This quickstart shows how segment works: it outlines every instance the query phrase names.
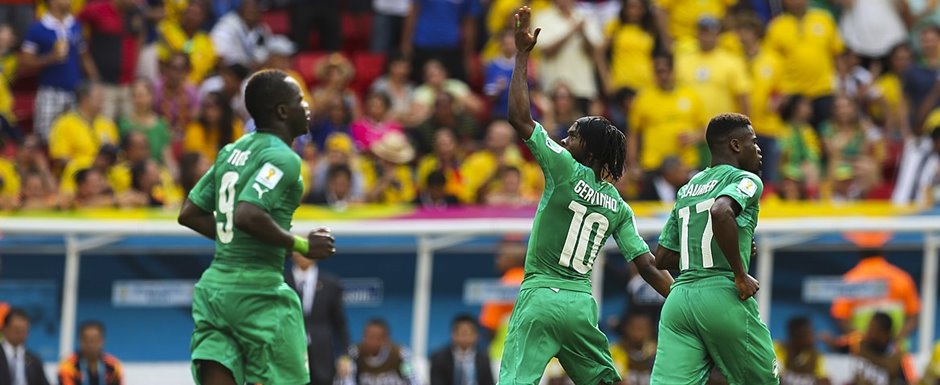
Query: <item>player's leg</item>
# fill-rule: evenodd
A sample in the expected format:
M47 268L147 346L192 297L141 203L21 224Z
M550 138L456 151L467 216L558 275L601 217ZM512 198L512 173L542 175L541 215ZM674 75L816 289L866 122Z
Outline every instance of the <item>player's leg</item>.
M552 302L554 291L546 288L523 289L519 294L510 319L499 370L499 385L538 385L548 363L559 352L559 342L556 336L556 327L565 316L558 309L558 303Z
M237 338L242 344L246 359L245 366L245 381L250 383L296 385L309 383L309 364L306 343L306 335L303 323L303 314L299 298L293 290L285 284L281 284L277 289L260 290L245 294L245 300L235 307L232 314L239 319L234 328Z
M207 360L200 360L195 363L199 376L201 385L237 385L231 371L221 364L215 361Z
M563 323L559 324L558 334L561 339L561 349L557 356L564 370L576 385L587 385L610 384L620 382L621 378L613 364L606 335L598 329L598 313L596 301L590 293L567 291L562 291L554 294L559 298L559 308L566 316Z
M673 287L667 298L661 313L657 351L650 382L651 385L698 385L705 384L712 365L707 356L704 344L690 322L690 313L688 307L696 305L692 301L689 295L695 289L685 285Z
M753 298L743 301L738 300L737 291L733 285L727 284L720 287L711 287L697 292L700 303L709 305L695 307L695 318L701 322L702 330L709 331L704 342L709 355L730 385L778 385L779 381L776 358L769 331L759 316L757 301Z
M192 313L195 327L191 338L191 354L193 379L199 385L219 385L240 384L244 383L243 360L239 344L231 337L230 328L224 316L225 312L219 307L225 303L225 296L224 291L217 288L206 289L197 284L194 289Z

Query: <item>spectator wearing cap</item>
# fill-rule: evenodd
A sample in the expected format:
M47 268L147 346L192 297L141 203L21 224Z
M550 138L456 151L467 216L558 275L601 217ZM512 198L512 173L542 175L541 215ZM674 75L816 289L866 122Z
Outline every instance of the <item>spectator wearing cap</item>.
M676 54L676 84L690 87L698 94L707 117L727 112L739 112L747 115L750 111L749 95L751 84L742 57L717 47L718 37L721 30L721 21L712 17L704 17L699 20L697 26L697 47L689 52Z
M69 161L78 159L95 157L103 144L116 144L118 140L118 131L113 121L102 114L104 99L104 89L97 83L84 83L76 92L78 103L75 109L57 118L51 128L49 138L49 156L53 161L53 170L62 170Z
M261 65L267 53L265 46L266 41L271 37L271 32L267 25L262 23L260 6L257 0L241 0L237 10L230 11L221 18L215 25L210 34L216 53L221 59L224 64L240 64L251 69L256 69Z
M352 200L363 200L365 188L365 182L364 177L361 171L361 165L362 161L356 152L353 142L349 135L344 133L333 133L326 138L324 142L324 153L323 160L317 162L316 167L313 171L312 193L322 192L327 184L328 179L329 169L338 165L345 165L350 168L352 176L350 198Z
M784 13L773 19L768 26L765 42L768 48L779 54L783 60L782 91L786 94L799 94L813 101L813 116L811 123L819 132L821 123L827 120L832 113L833 95L836 83L835 58L844 50L844 44L838 32L835 22L829 13L820 9L809 9L807 0L783 0Z
M396 204L409 203L415 199L416 195L412 170L408 164L415 158L415 151L403 133L396 131L389 131L370 147L370 156L361 164L365 183L366 201L372 203Z
M358 118L360 114L360 108L358 99L355 93L350 87L355 71L353 65L346 57L339 53L334 53L320 60L316 65L316 71L318 83L311 92L313 98L315 115L326 114L332 101L341 102L351 113L353 118Z
M209 10L206 0L193 0L188 3L179 20L168 18L160 21L157 26L157 56L159 61L167 61L173 53L183 53L189 56L191 68L188 78L192 84L200 84L216 66L218 58L211 37L200 28L205 23Z
M848 283L862 283L885 284L885 295L869 298L839 298L834 301L831 308L831 315L837 322L843 333L850 336L854 333L864 331L875 313L881 311L890 317L894 325L891 331L891 341L903 343L917 327L920 310L920 301L916 286L910 274L886 260L883 247L893 235L889 233L850 233L843 235L861 249L860 262L843 276L843 280Z

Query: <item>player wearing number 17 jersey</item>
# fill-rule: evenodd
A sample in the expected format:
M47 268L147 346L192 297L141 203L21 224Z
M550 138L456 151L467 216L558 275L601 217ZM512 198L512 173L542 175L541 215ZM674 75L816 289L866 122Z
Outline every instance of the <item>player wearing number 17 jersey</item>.
M509 121L534 155L545 175L545 188L534 221L526 259L524 280L510 319L499 374L499 385L534 385L538 383L550 359L556 356L576 385L610 384L621 381L611 359L607 338L598 328L598 310L592 294L590 275L596 256L611 234L627 260L634 261L642 277L666 297L673 279L667 272L656 269L654 260L645 241L638 235L632 210L622 199L611 183L621 177L625 155L625 136L604 117L582 117L568 129L568 137L556 144L541 125L533 121L530 112L526 71L529 52L535 44L539 30L529 33L530 10L523 6L516 15L515 37L518 51L510 86Z
M756 136L748 118L739 114L723 114L711 119L706 130L706 139L712 158L712 165L695 176L678 191L676 203L661 235L656 256L659 267L681 271L662 310L657 354L651 378L651 385L704 385L714 364L732 385L762 385L779 384L774 351L769 331L758 315L758 304L752 297L758 289L758 282L747 274L763 185L759 177L761 152L756 143Z
M196 284L193 294L192 314L195 326L191 341L191 355L194 380L201 385L231 385L249 383L296 385L309 383L303 316L297 294L282 281L285 258L291 248L312 259L326 258L335 251L329 230L321 229L303 238L289 233L292 217L301 200L303 184L299 174L300 160L287 144L307 130L309 111L298 83L281 71L262 71L252 76L245 89L246 107L257 124L258 130L224 147L219 153L215 163L192 190L179 215L180 223L215 241L215 253L211 264Z

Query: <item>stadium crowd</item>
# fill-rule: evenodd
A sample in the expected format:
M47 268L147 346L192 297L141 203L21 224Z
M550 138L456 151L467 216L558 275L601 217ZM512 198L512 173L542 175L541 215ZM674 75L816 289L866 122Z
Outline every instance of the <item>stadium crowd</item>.
M48 0L35 7L31 1L6 0L0 3L0 210L67 209L87 207L175 207L213 161L218 149L253 129L240 95L246 79L255 69L276 68L290 71L303 86L315 114L308 134L293 146L304 161L305 202L341 209L358 203L413 204L429 207L475 204L506 206L535 204L542 188L538 167L504 120L515 49L509 22L521 0L416 1L182 0ZM703 131L709 116L733 110L751 115L763 151L766 194L774 199L840 201L878 199L931 205L940 164L940 81L940 7L933 1L838 0L833 2L736 0L533 0L534 24L543 28L531 75L535 117L559 140L576 117L586 114L606 115L629 135L625 177L616 185L627 200L673 201L677 187L707 163Z

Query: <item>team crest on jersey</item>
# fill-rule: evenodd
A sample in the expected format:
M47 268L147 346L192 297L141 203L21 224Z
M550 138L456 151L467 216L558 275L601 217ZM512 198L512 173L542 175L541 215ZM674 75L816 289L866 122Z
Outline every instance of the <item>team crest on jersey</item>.
M740 191L749 197L753 197L757 190L757 184L748 178L743 178L737 187L739 191Z
M270 163L265 163L262 167L257 176L255 181L268 188L273 189L278 183L284 174L282 170L275 166Z
M561 153L564 149L557 143L550 138L546 138L546 146L553 151L557 153Z

